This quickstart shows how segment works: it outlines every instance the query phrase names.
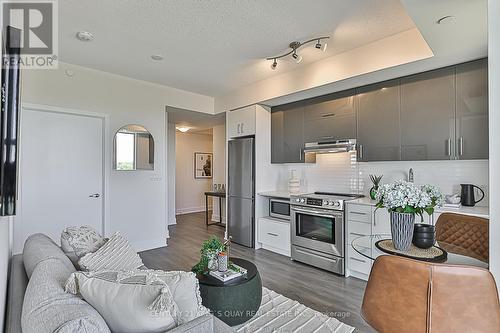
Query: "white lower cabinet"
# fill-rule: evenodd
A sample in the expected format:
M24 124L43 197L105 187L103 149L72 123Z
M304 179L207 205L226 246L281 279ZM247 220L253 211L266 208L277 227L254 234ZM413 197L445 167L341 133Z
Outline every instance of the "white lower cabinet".
M354 204L347 203L346 230L346 236L347 242L346 247L347 259L346 276L351 276L365 280L368 280L372 265L373 260L369 259L371 255L371 248L358 248L364 255L357 252L351 245L352 241L359 237L366 236L376 233L384 233L387 227L384 225L387 224L390 233L390 225L389 221L385 221L386 217L382 209L375 211L375 207L370 205Z
M283 255L290 256L291 248L291 243L290 239L291 237L290 224L288 220L283 220L275 218L269 217L258 218L258 242L261 243L262 247L263 248Z

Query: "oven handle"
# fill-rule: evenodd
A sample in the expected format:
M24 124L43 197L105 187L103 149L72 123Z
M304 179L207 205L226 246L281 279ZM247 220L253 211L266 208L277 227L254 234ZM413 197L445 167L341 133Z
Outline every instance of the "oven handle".
M312 209L306 209L308 210L301 209L294 207L292 207L291 210L297 212L308 214L313 214L318 216L325 217L335 218L342 217L342 213L331 213L331 214L316 210Z

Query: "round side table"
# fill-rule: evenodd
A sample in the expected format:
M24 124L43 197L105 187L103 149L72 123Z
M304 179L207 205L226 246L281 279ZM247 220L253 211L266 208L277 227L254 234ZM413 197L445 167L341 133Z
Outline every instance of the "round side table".
M239 266L247 269L247 275L225 282L225 283L209 275L198 275L202 304L209 309L218 318L230 326L235 326L243 323L252 318L260 307L262 296L262 285L260 276L256 267L254 264L246 260L238 258L231 258L230 261Z

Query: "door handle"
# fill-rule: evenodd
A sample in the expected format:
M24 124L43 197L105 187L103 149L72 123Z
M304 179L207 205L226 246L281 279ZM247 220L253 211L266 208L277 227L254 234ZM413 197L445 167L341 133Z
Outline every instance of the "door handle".
M89 195L89 198L99 198L100 196L100 194L98 193L93 194Z

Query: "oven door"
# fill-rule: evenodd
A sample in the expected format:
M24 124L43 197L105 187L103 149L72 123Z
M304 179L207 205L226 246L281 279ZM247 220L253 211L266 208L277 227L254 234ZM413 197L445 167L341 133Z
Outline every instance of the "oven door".
M306 207L291 206L291 240L292 244L306 248L341 257L344 257L344 213L341 211L336 211Z

